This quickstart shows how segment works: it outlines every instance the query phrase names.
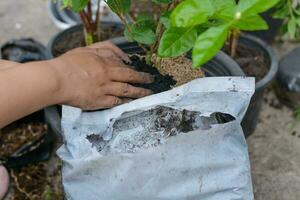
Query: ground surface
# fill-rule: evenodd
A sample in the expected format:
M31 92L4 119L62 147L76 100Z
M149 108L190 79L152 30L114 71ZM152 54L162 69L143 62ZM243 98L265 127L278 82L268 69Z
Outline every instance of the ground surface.
M292 134L289 130L290 125L293 120L291 110L285 107L278 109L271 106L267 103L264 103L260 122L256 131L248 140L251 162L255 195L257 200L300 200L300 194L300 127L298 126L298 132ZM45 44L58 30L50 20L48 16L46 2L45 0L2 0L0 3L0 45L11 38L31 37ZM286 44L284 45L277 45L281 54L285 53L292 48L295 44L292 45ZM275 99L274 95L271 91L266 97L270 100Z

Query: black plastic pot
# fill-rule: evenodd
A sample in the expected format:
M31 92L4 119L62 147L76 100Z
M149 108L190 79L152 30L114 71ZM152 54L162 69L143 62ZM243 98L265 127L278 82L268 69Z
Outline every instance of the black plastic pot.
M300 48L298 47L293 50L287 54L280 60L279 65L279 70L277 75L276 80L275 88L276 94L280 101L287 106L293 109L297 109L299 107L300 103L300 70L299 66Z
M54 50L56 45L63 42L70 37L70 35L74 34L78 35L79 38L73 46L66 47L63 49L61 49L61 53L64 53L72 49L83 46L85 45L84 41L83 26L80 24L78 24L60 32L53 37L49 42L47 46L47 55L48 59L55 57ZM103 30L108 29L112 30L116 35L115 37L120 37L123 33L123 25L119 23L111 22L101 22L101 27ZM107 39L113 38L115 36L111 35ZM117 34L120 33L119 35Z
M268 65L269 71L263 79L256 83L256 88L254 96L253 96L251 101L247 112L243 120L242 125L244 132L245 136L247 137L253 133L256 128L258 121L259 116L263 101L264 92L267 87L274 79L275 78L278 71L278 59L274 51L271 46L270 46L265 42L258 38L254 36L246 34L243 34L240 39L240 43L245 45L254 49L257 49L263 52L265 57L268 61L269 67Z
M254 31L248 33L255 36L256 36L270 44L274 41L277 35L279 34L281 26L282 26L283 22L283 20L275 19L272 16L273 10L270 10L262 14L262 16L269 26L269 28L268 30Z
M223 52L219 52L211 61L205 64L202 68L206 75L206 76L210 77L221 76L243 76L245 75L241 69L235 61ZM60 108L56 106L55 106L50 107L45 109L46 117L47 122L50 124L52 129L55 130L58 135L61 135L61 117L59 111ZM125 52L128 53L136 53L141 54L144 52L143 51L136 43L132 43L128 42L125 38L114 38L116 39L111 40ZM190 55L187 57L191 57Z
M0 157L0 164L4 165L8 168L20 168L29 164L37 163L38 162L45 161L49 159L52 153L53 149L53 145L56 138L51 128L49 126L47 132L44 133L38 138L34 141L30 141L30 142L21 146L11 155L7 157ZM24 123L41 122L45 123L44 111L42 110L30 115L15 122L17 124Z

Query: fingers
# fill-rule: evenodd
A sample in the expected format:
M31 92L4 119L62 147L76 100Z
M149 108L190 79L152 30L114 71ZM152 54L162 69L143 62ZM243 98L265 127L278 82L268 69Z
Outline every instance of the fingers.
M154 81L154 77L148 73L138 72L134 70L129 68L119 67L113 67L115 68L111 68L111 77L112 81L118 82L131 83L151 83Z
M119 97L123 97L133 99L135 99L147 96L152 94L152 91L147 89L135 87L129 84L125 83L113 82L104 89L108 95L116 96Z
M107 48L111 50L119 57L123 60L129 63L131 63L131 61L127 54L125 53L119 48L111 42L109 41L104 41L106 42L102 42L96 43L88 47L89 48L95 48L100 49Z

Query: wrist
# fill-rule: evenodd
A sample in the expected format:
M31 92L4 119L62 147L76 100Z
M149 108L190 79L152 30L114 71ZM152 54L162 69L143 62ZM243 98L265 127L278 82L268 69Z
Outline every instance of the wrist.
M31 75L32 77L36 77L34 82L39 85L35 88L39 88L41 94L45 95L46 99L42 98L44 99L43 106L48 106L52 105L59 104L62 102L62 96L63 92L61 90L61 80L59 74L59 72L52 63L51 60L48 61L32 62L24 64L20 64L22 68L26 68L27 66L32 69L30 70L32 74Z
M53 94L53 104L63 104L69 100L68 90L67 92L64 86L67 79L65 76L67 76L67 73L65 69L66 67L64 62L61 62L61 60L57 58L55 59L53 59L46 61L46 65L53 79L52 88Z

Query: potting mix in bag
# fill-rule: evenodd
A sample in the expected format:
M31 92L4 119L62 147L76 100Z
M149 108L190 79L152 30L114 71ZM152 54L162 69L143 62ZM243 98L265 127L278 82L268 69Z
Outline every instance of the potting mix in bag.
M255 85L254 79L238 77L217 77L199 79L166 92L150 96L107 110L95 112L85 112L72 107L63 107L62 124L65 142L58 152L64 163L63 172L63 183L67 199L78 200L207 200L253 200L253 195L249 160L246 142L240 124L254 91Z

